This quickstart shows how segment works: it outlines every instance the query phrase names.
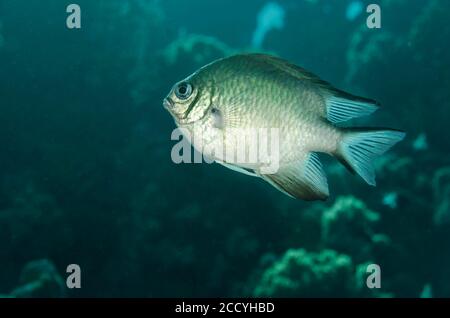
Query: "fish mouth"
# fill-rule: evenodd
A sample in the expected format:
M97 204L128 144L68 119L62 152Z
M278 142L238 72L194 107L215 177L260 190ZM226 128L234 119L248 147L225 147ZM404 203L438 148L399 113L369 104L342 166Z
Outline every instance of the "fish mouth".
M169 98L171 97L168 97L163 100L163 105L166 110L171 114L177 124L179 124L179 118L178 114L176 114L173 110L174 106L174 102Z
M163 106L169 111L171 111L173 108L173 104L172 100L168 97L163 100Z

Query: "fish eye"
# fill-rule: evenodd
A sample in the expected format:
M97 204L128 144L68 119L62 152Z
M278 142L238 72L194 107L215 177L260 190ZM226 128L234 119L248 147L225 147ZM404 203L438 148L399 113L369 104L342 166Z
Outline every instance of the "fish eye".
M184 100L190 97L192 93L193 89L191 84L185 82L179 83L175 89L175 94L179 100Z

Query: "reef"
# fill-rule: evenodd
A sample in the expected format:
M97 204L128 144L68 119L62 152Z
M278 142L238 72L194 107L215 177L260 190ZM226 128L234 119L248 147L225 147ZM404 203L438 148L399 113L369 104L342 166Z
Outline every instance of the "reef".
M251 279L249 285L253 286L252 292L253 296L270 297L316 297L320 295L326 297L390 297L394 295L385 288L381 291L368 289L365 284L368 275L366 271L369 264L375 264L381 251L389 250L392 241L386 234L377 232L380 220L380 213L369 209L362 201L350 196L337 198L334 204L325 210L313 211L322 215L319 222L320 240L309 247L317 251L308 251L302 248L288 250L281 256L270 264L259 268Z
M62 278L59 274L52 262L46 259L32 261L26 264L21 273L19 278L18 287L14 288L9 294L1 295L0 297L19 298L56 298L65 297L66 293L66 287Z
M344 254L340 254L335 251L326 249L316 253L307 251L303 249L289 249L284 255L263 273L261 279L256 286L254 292L254 296L259 297L328 297L337 296L336 291L339 290L339 295L344 297L352 294L350 286L353 280L352 274L354 266L350 257Z
M325 246L344 252L352 256L356 261L360 262L366 260L370 260L373 254L373 250L377 244L390 244L390 239L385 235L380 233L376 233L376 229L381 217L379 213L371 210L360 200L353 197L339 197L333 205L322 214L322 241Z
M364 11L347 12L349 1L284 1L277 10L272 7L273 21L256 25L261 6L241 2L244 9L233 12L240 24L229 28L212 1L194 1L188 14L178 12L177 1L91 1L82 7L92 16L78 33L62 29L59 15L45 15L38 0L23 8L9 0L1 3L0 46L3 82L0 124L0 143L2 147L0 182L0 291L4 297L176 297L262 296L267 297L450 297L450 257L450 158L447 132L450 104L450 62L448 51L450 2L445 0L423 1L423 6L404 0L380 0L384 18L381 30L367 30ZM333 196L326 202L305 202L292 200L263 183L215 165L175 165L170 158L173 120L162 107L162 100L174 84L212 60L244 51L262 51L261 46L317 74L340 89L381 101L381 108L375 115L355 121L355 126L377 126L379 121L408 132L406 140L376 162L377 188L369 187L334 159L323 159ZM83 272L95 272L95 277L79 290L67 292L59 272L70 263L79 263ZM381 290L366 288L367 268L370 264L380 264L382 285ZM34 29L14 25L27 12ZM212 15L206 19L198 13L209 9ZM49 7L58 8L58 0L48 0Z
M162 54L165 61L169 66L179 66L180 64L197 65L203 65L209 61L222 57L231 55L236 51L216 38L209 36L197 34L180 34L178 38L172 42L164 49ZM192 59L191 61L187 61L186 59Z

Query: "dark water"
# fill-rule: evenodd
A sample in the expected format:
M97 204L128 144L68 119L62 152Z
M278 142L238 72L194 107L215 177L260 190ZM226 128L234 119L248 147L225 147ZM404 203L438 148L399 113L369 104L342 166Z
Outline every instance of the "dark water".
M450 167L448 122L450 117L450 2L446 0L377 1L381 7L382 29L367 28L366 0L354 4L355 10L345 15L351 1L279 1L281 26L267 31L259 48L251 45L258 14L267 1L193 0L77 0L81 10L81 29L69 29L66 25L68 0L0 0L0 293L6 296L128 297L213 296L450 297ZM238 52L270 52L309 69L341 89L379 100L384 107L373 116L359 120L360 125L383 125L405 130L408 137L377 162L377 188L370 187L330 159L325 164L332 194L326 202L304 202L287 197L261 181L212 164L174 164L171 159L173 120L161 103L173 84L207 63ZM81 289L66 288L67 265L76 263L81 270ZM378 264L381 270L381 288L366 287L367 265Z

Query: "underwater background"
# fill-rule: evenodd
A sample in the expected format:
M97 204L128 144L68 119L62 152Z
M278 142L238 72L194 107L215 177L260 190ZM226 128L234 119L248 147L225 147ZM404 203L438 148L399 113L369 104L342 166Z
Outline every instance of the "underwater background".
M274 297L450 297L450 133L448 129L450 114L450 0L380 0L382 28L368 29L366 6L375 1L343 0L248 0L244 1L220 0L76 0L81 9L81 29L69 29L66 25L68 0L0 0L0 294L5 297L225 297L253 296ZM393 127L407 131L407 138L376 162L377 188L369 187L361 179L348 173L337 161L329 160L325 164L332 195L326 202L307 202L291 199L260 180L239 174L215 164L174 164L171 159L173 120L161 104L173 84L215 59L241 52L263 52L278 55L311 71L343 90L380 101L383 107L373 116L356 121L357 125ZM81 289L66 288L67 265L78 264L81 269ZM381 269L381 289L366 287L367 264L378 264Z

